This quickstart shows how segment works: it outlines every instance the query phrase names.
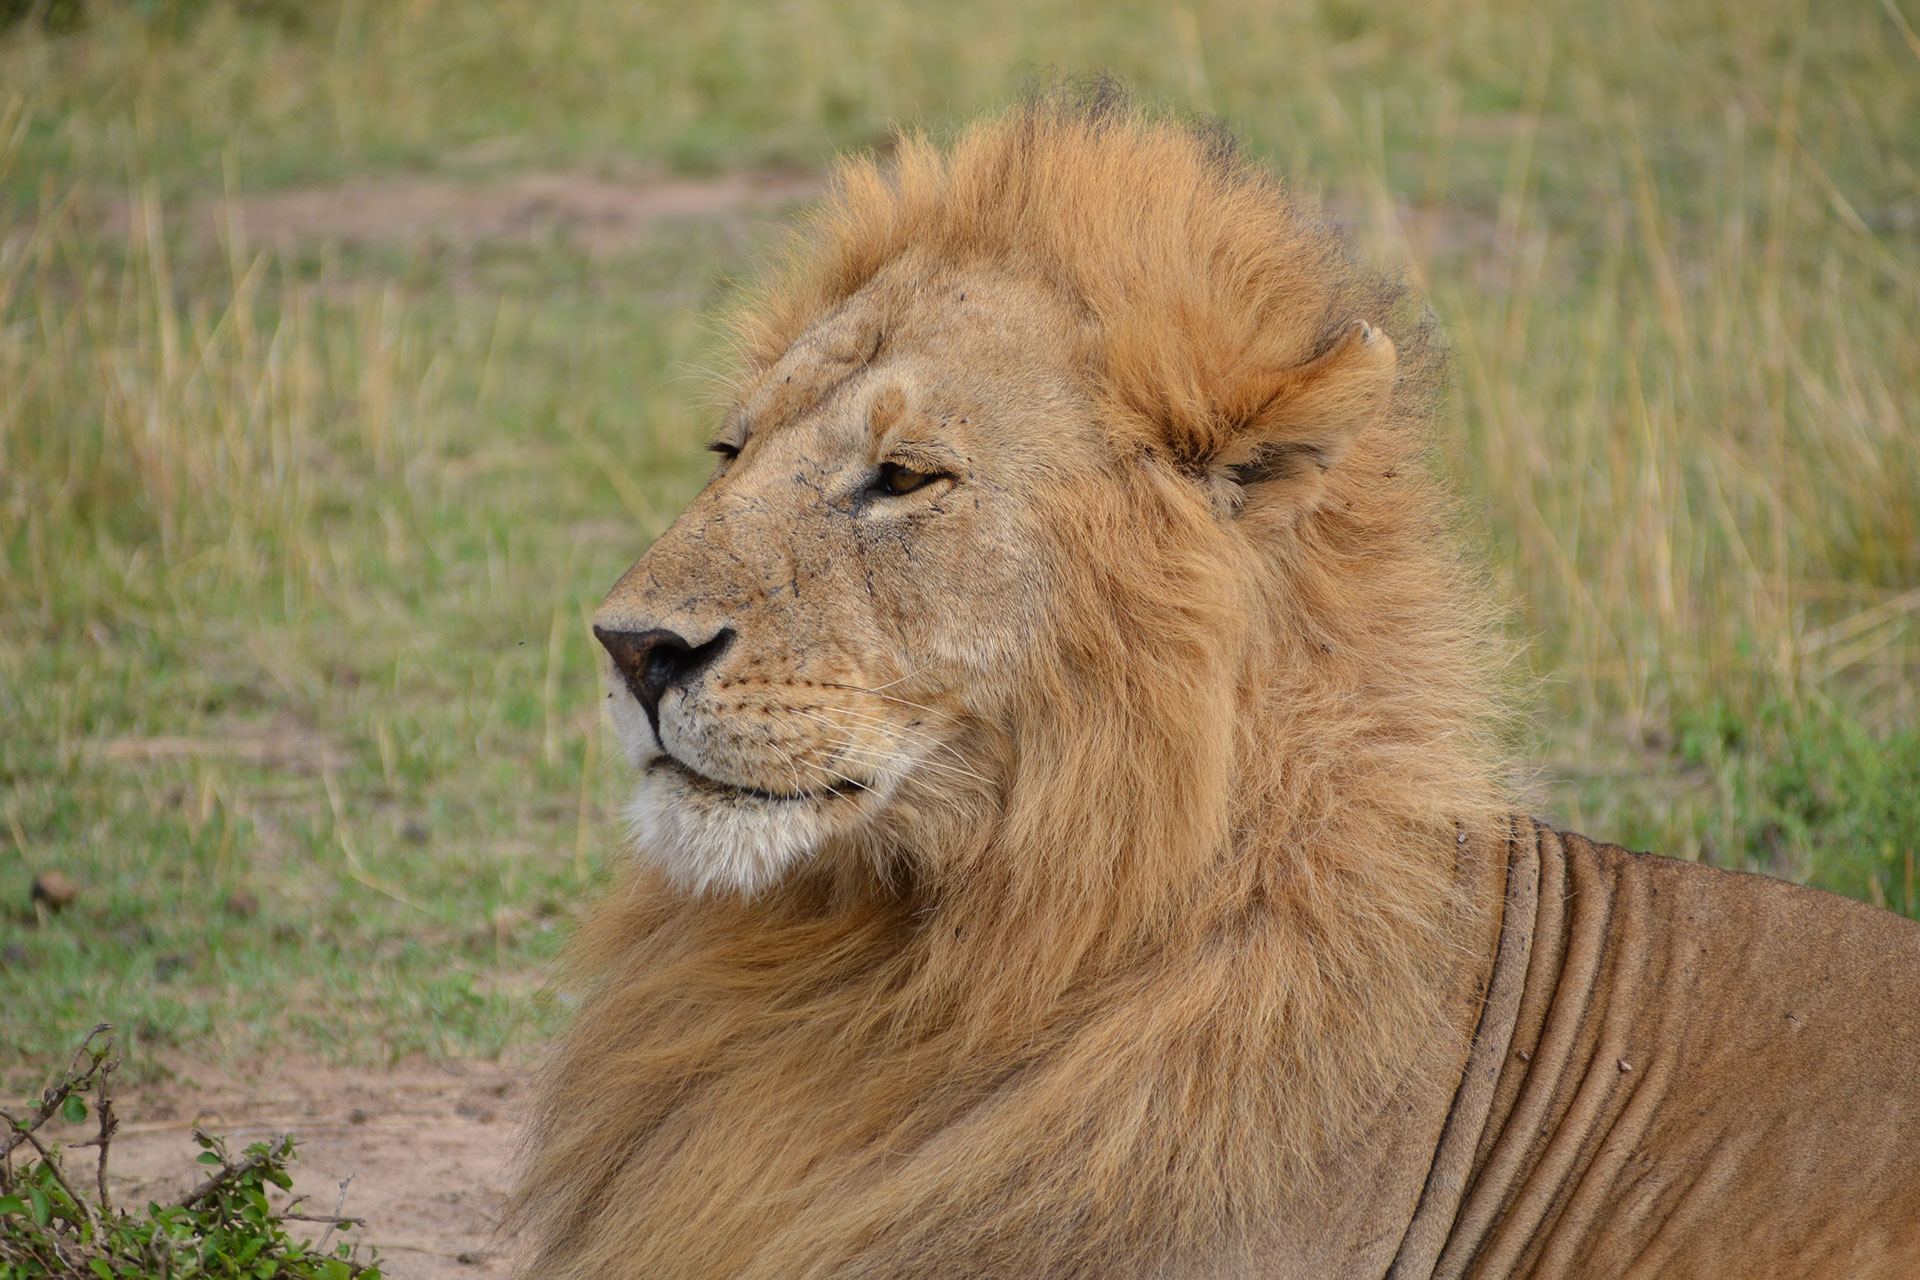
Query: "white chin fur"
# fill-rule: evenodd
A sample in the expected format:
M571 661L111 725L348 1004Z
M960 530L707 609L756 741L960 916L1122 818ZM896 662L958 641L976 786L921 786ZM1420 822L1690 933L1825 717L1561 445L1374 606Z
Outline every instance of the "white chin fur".
M616 685L606 705L627 759L641 776L625 811L636 854L660 867L685 891L696 894L733 891L747 896L767 887L820 846L837 826L822 810L841 801L836 799L780 801L715 795L697 790L672 769L647 769L661 751L643 709L629 693Z
M821 811L824 802L763 800L752 797L718 797L696 793L671 770L644 772L626 811L637 855L655 863L683 889L694 894L733 891L749 896L773 883L812 852L831 834L832 825Z

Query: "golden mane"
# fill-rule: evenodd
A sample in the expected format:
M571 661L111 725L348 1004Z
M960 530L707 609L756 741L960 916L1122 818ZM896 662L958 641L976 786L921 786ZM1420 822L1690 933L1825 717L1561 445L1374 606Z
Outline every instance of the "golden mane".
M1504 832L1491 610L1455 553L1448 504L1425 459L1444 355L1415 299L1351 261L1334 228L1208 130L1162 119L1103 95L1049 95L968 131L949 149L909 138L893 162L843 161L823 204L736 325L749 380L863 289L973 264L1042 284L1085 320L1084 378L1112 459L1103 487L1065 485L1039 517L1066 554L1015 726L996 758L968 763L992 788L955 781L942 830L967 830L932 856L868 834L857 858L819 858L756 896L686 897L649 866L634 866L579 930L565 981L583 1000L546 1073L515 1221L541 1244L537 1275L1106 1275L1114 1262L1240 1254L1286 1227L1272 1216L1413 1077L1447 1028L1435 1010L1469 906L1458 888L1466 839ZM1236 508L1236 478L1265 463L1244 437L1290 372L1327 351L1359 320L1381 327L1398 350L1400 375L1383 414L1312 475L1314 499L1297 509Z

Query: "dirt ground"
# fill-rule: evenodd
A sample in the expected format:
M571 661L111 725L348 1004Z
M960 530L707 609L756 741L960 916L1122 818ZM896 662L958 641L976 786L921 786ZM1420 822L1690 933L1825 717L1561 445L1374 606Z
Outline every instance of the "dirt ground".
M529 241L558 235L594 257L628 250L660 222L681 219L769 217L782 208L816 197L823 186L818 174L754 169L695 179L643 172L612 177L581 173L551 172L500 176L484 182L460 182L441 177L410 175L354 180L338 186L263 193L209 203L197 212L202 230L217 234L230 228L248 241L286 248L317 242L474 245L483 242Z
M176 1082L122 1090L116 1104L122 1126L110 1149L110 1187L120 1205L178 1197L205 1175L190 1131L196 1123L225 1138L236 1155L248 1143L289 1131L295 1136L294 1194L308 1197L306 1211L329 1215L341 1199L340 1183L350 1178L339 1213L366 1220L347 1237L380 1249L383 1274L393 1280L475 1280L513 1275L517 1258L494 1232L510 1181L529 1072L490 1063L452 1063L376 1069L290 1064L247 1078L198 1067L176 1067ZM325 1228L296 1222L315 1238Z

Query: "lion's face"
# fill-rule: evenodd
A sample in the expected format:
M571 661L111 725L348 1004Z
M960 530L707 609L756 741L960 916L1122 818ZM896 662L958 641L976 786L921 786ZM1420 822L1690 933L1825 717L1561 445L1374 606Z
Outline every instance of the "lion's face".
M763 887L828 843L881 845L900 823L934 821L956 789L992 789L995 727L1007 725L1061 560L1038 516L1063 487L1099 483L1104 457L1092 410L1077 380L1076 320L1049 291L1016 279L973 271L919 279L904 268L888 272L818 324L745 386L713 445L724 459L706 489L613 588L594 619L606 651L613 721L640 779L630 811L641 849L692 890Z

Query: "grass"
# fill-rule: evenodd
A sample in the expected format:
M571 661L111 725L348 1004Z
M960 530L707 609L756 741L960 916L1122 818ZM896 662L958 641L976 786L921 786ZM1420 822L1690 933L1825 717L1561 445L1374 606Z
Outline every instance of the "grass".
M1785 0L1511 6L1485 1L1153 4L793 2L779 6L540 3L95 4L69 33L22 21L0 35L0 724L0 1076L21 1081L100 1017L126 1029L135 1064L296 1051L347 1059L513 1053L543 1036L556 1013L536 982L581 894L616 850L620 768L606 757L586 617L598 595L700 483L714 309L768 232L742 212L659 222L607 257L568 238L267 247L222 208L253 193L418 174L484 191L523 172L810 170L902 120L940 127L1010 100L1037 68L1113 68L1152 98L1224 115L1258 153L1326 195L1372 257L1401 264L1428 292L1461 357L1443 452L1510 600L1537 704L1525 787L1537 808L1599 837L1795 876L1912 912L1920 825L1920 343L1920 52L1897 0L1841 8ZM82 885L73 908L39 921L25 889L47 867Z

